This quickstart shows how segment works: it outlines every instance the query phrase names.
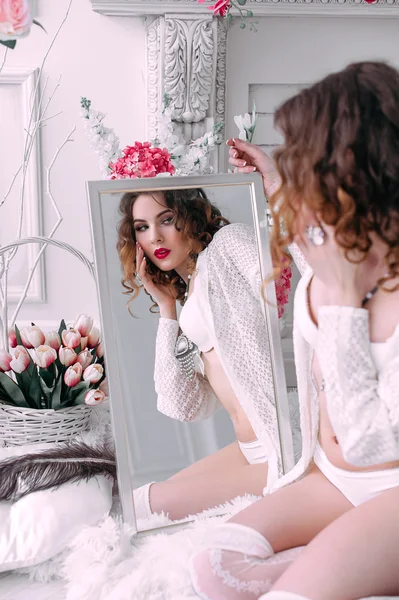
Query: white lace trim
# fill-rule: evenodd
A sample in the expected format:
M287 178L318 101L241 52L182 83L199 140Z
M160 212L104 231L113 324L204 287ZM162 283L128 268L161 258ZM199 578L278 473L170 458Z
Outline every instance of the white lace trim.
M249 592L255 595L258 595L270 589L271 583L270 581L263 580L255 580L243 581L234 576L231 572L222 568L222 556L223 552L219 549L212 549L208 551L210 563L214 574L220 579L222 580L225 585L240 592ZM243 569L237 573L245 571ZM246 564L245 560L241 561ZM235 566L239 563L235 562Z

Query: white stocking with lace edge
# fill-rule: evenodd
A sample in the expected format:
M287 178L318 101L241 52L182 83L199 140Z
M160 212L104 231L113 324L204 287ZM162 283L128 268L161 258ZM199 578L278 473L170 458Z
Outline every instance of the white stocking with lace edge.
M273 584L292 562L302 549L289 550L275 554L270 544L262 534L251 528L237 523L225 523L212 530L206 540L206 548L197 553L190 561L190 576L193 587L198 596L203 600L256 600L271 588Z
M261 596L258 600L312 600L309 598L295 593L275 590L277 591L272 591Z

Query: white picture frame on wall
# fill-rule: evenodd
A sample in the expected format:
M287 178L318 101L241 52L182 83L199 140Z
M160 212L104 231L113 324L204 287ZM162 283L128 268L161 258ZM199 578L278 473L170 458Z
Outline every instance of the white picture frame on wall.
M19 118L16 125L15 137L25 140L30 123L34 123L37 118L40 95L35 92L38 85L39 69L27 67L4 67L0 73L0 106L2 93L6 86L15 86L18 93L18 105L15 111ZM42 235L42 197L40 132L38 132L33 143L29 158L24 187L24 213L23 220L24 224L23 237L34 237ZM44 262L42 258L36 268L31 281L25 302L30 303L42 303L46 301L46 291L44 271ZM18 212L18 216L21 209L20 189L18 191L18 205L12 205L8 197L4 202L4 198L8 192L9 187L7 184L7 189L0 190L0 205L3 216L7 220L7 214ZM17 303L23 293L26 282L26 277L21 275L21 280L8 285L8 291L7 296L10 303ZM36 245L26 245L18 251L23 254L28 273L34 264L38 251ZM18 189L18 173L8 173L10 187L16 177L16 185ZM25 157L21 154L19 167ZM12 152L11 140L7 140ZM5 245L5 240L0 240L1 245Z

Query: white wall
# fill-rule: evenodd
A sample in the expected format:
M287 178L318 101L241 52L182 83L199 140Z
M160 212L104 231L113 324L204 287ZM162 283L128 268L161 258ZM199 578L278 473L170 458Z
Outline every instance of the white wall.
M106 17L93 12L90 0L74 0L67 20L45 64L42 81L48 78L47 90L52 90L62 74L60 87L51 104L50 115L63 111L61 115L51 120L42 131L41 142L43 165L49 164L57 147L66 137L75 123L77 127L73 142L66 145L53 170L53 193L65 218L55 237L75 246L92 259L88 211L85 187L86 180L101 179L95 158L84 133L82 120L79 115L81 95L90 98L96 108L107 113L106 124L114 128L123 146L136 140L144 140L146 104L145 95L145 29L141 18ZM85 312L99 318L95 286L83 265L75 258L61 250L51 248L46 250L46 264L47 300L45 304L24 304L18 321L54 322L62 319L73 320L78 313ZM38 67L67 9L68 0L37 0L37 18L47 30L47 34L35 25L28 37L18 41L16 48L8 52L6 67ZM43 197L43 216L44 234L48 233L55 222L55 215L48 198ZM5 205L2 219L6 218L8 211L16 211L16 206ZM2 245L16 236L13 231L0 241ZM0 64L4 52L1 45ZM0 198L6 190L0 189Z

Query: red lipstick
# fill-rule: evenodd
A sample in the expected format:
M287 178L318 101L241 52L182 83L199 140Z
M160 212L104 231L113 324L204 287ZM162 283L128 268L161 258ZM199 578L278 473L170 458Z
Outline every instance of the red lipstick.
M171 251L165 248L160 248L156 250L155 249L154 256L158 259L162 259L160 260L167 258Z

